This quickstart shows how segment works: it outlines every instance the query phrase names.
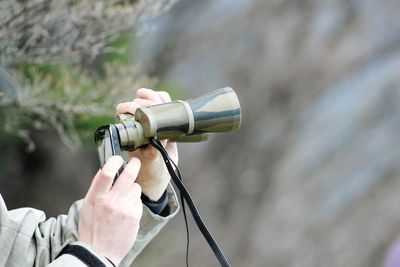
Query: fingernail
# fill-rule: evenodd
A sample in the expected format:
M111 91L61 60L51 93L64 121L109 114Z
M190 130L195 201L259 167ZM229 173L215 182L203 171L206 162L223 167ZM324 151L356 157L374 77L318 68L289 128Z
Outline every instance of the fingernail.
M136 159L137 160L132 160L126 165L125 170L129 176L133 176L137 174L138 170L139 168L140 170L140 161Z

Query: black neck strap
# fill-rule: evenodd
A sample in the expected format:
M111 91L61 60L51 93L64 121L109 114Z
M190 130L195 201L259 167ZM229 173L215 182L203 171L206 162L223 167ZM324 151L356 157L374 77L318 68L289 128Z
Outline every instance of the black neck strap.
M200 231L203 235L219 262L222 267L230 267L228 262L223 253L214 239L210 233L202 219L190 194L186 188L182 181L178 170L176 166L169 157L167 152L162 145L159 140L155 138L151 138L150 142L161 154L173 181L180 192L181 198L183 200L185 200ZM177 171L174 170L173 165L175 165Z

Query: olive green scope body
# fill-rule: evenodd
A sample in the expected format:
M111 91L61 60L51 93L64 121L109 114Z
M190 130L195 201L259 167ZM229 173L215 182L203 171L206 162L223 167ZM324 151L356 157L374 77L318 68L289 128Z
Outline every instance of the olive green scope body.
M124 114L117 116L117 123L114 125L118 132L120 146L122 150L132 150L150 143L150 138L155 137L159 139L168 139L179 142L193 142L202 141L207 139L207 133L216 132L226 132L238 129L240 126L241 116L240 105L237 96L232 88L226 87L227 88L218 89L200 97L184 101L180 100L147 107L138 108L133 117L132 115Z

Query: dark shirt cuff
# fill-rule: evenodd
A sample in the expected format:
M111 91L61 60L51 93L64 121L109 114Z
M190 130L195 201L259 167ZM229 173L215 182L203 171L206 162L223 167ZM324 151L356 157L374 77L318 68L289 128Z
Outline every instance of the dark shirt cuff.
M169 211L168 200L168 194L166 189L160 199L156 201L151 200L149 197L142 193L141 200L142 198L142 203L145 205L155 214L163 216L168 215Z

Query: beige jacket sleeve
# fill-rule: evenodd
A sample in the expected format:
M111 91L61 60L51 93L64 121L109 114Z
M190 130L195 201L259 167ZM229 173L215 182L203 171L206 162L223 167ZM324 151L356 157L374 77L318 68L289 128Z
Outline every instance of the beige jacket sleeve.
M103 262L107 267L112 265L105 258L98 254L86 245L77 242L77 227L79 219L79 211L82 205L82 200L75 202L71 207L67 215L61 215L56 218L50 218L46 220L44 212L42 211L30 208L22 208L9 211L0 194L0 266L11 267L39 267L43 266L56 267L86 267L86 265L78 259L73 256L66 254L56 258L62 249L69 244L76 244L84 246ZM152 213L145 205L143 208L143 214L138 236L132 249L123 260L119 266L126 267L130 266L137 256L150 241L177 212L179 208L178 200L172 186L168 186L168 192L170 213L167 217L162 217Z

